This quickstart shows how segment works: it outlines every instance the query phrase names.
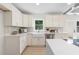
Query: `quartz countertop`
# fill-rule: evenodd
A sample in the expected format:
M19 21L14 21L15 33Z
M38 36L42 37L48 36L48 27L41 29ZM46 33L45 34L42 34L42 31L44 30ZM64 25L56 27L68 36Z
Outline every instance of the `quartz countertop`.
M20 36L24 34L28 34L26 33L23 33L19 34L13 34L15 35L9 34L5 34L5 36Z
M47 39L46 41L48 44L50 48L55 55L79 55L79 47L72 44L68 44L67 42L62 39Z

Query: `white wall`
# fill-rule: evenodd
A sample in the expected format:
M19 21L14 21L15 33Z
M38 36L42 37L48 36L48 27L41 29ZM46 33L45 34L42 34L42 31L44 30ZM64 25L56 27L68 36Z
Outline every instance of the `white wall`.
M3 47L4 35L4 30L3 17L3 13L0 9L0 54L3 54Z

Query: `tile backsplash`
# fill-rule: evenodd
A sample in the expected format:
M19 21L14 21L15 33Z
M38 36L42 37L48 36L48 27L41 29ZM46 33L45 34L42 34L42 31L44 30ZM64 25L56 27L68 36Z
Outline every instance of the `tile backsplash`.
M54 32L59 33L63 32L63 28L57 27L46 27L45 30L46 32L48 28L49 33L51 29L52 30L54 31L52 32L56 31Z
M14 31L18 31L19 27L7 27L9 26L5 27L5 34L10 34Z

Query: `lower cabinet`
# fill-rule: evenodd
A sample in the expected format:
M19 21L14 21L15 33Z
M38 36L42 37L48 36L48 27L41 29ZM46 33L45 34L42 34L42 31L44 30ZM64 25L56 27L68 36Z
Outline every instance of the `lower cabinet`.
M26 34L22 34L20 37L20 55L26 47L27 45L27 36L26 38L27 35Z
M44 36L40 37L33 37L33 34L29 34L28 37L28 41L27 45L30 46L45 46L45 37Z
M4 42L4 55L16 55L20 54L20 43L19 36L6 36Z
M45 44L45 39L42 37L36 37L32 39L32 45L35 46L44 46Z
M25 34L21 34L23 35L17 35L5 36L4 45L4 55L20 55L22 53L24 49L27 45L27 35Z

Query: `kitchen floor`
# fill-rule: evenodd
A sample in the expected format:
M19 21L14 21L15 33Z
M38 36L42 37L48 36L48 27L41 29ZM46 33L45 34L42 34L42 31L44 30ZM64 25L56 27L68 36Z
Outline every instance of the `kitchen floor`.
M28 47L24 50L23 55L46 55L46 47Z

